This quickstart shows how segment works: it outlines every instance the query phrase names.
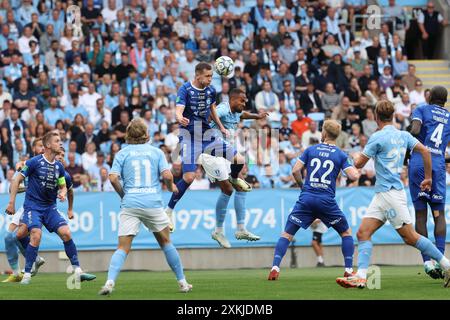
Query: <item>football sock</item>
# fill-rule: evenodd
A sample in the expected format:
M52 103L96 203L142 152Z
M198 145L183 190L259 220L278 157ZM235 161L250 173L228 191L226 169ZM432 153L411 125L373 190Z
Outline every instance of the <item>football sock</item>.
M240 225L244 225L245 219L245 208L246 192L237 192L239 191L235 192L234 203L235 211L236 215L236 219L238 226Z
M178 253L176 249L171 242L162 248L166 257L166 259L173 272L174 272L178 281L185 279L183 271L183 268L181 260Z
M11 232L8 231L5 236L4 240L5 244L5 249L8 262L14 273L18 272L20 268L19 266L17 245L16 244L16 239L17 239L15 231Z
M80 265L79 263L77 249L75 244L72 239L69 240L65 242L64 241L64 246L66 254L68 257L73 267L74 266L79 267Z
M32 268L33 264L35 261L38 253L39 247L40 246L35 247L30 244L27 247L26 252L25 273L31 273Z
M121 249L117 249L112 256L111 259L108 271L108 281L112 281L115 282L125 261L127 257L127 253Z
M244 164L231 164L230 166L231 172L230 174L233 179L237 179L240 172L244 166Z
M230 199L230 195L227 195L223 193L221 193L218 198L216 204L216 227L221 228L223 228L223 225L226 217L227 209L228 204Z
M421 253L430 257L436 261L440 262L443 257L443 255L435 245L427 238L423 236L420 236L419 240L416 242L415 246L419 251L420 249Z
M343 257L344 255L345 268L352 268L353 264L354 243L352 236L344 236L346 237L342 237L342 242L341 246Z
M371 257L373 244L370 240L366 240L368 241L360 241L358 245L358 270L357 275L360 277L365 279L367 276L367 270L369 266Z
M175 194L176 193L172 193L168 206L169 208L174 209L177 203L183 196L186 190L189 188L190 184L187 183L184 179L180 179L180 180L176 185L179 192Z
M290 242L287 238L281 237L280 237L275 248L274 257L273 261L272 266L276 266L279 267L281 263L281 261L286 253L288 247L290 243Z
M324 260L322 256L317 256L317 259L318 263L324 263Z
M435 242L436 246L443 255L445 251L446 236L435 236Z
M27 235L26 237L19 239L17 239L19 249L24 257L25 257L25 253L28 245L30 241L30 237Z

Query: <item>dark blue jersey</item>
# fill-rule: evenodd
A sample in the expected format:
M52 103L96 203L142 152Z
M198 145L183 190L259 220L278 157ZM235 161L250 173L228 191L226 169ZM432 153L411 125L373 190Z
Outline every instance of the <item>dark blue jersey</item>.
M211 85L203 89L199 89L193 86L191 82L187 82L179 88L176 100L176 106L184 106L183 117L190 119L189 125L185 128L193 133L194 127L194 122L200 121L202 124L202 131L210 129L209 122L209 118L211 109L211 105L215 104L216 100L216 91Z
M58 161L50 162L42 155L38 155L26 161L25 165L20 172L25 178L28 178L28 182L24 205L25 208L36 209L46 209L51 206L56 204L56 202L59 186L66 184L64 166Z
M314 196L335 197L336 184L336 180L341 170L344 170L352 166L348 156L336 146L322 143L323 144L314 145L306 149L299 159L304 165L307 171L307 174L304 185L302 189L302 195L309 194L314 194Z
M423 105L416 108L413 113L412 119L420 121L422 123L421 130L418 137L417 137L420 142L425 145L430 152L432 156L433 170L445 168L445 152L450 136L450 124L449 122L450 112L440 106L434 105ZM410 165L415 166L423 166L423 161L421 155L414 151L411 155ZM445 181L445 175L442 175L442 176Z

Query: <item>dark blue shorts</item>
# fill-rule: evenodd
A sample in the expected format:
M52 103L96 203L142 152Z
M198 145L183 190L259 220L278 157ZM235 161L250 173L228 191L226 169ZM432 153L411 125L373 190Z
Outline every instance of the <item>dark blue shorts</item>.
M328 228L332 227L340 234L348 230L349 226L345 216L333 198L329 198L306 195L304 196L300 195L299 199L296 203L291 213L288 218L288 224L290 222L304 229L307 229L315 219L320 219ZM285 227L285 232L291 234L289 229Z
M43 209L38 209L24 208L24 212L22 217L21 222L27 225L29 232L34 228L42 229L43 224L49 232L56 232L62 226L67 225L67 222L64 217L60 214L56 207L50 207Z
M426 210L428 204L433 211L437 210L441 211L445 209L446 191L446 185L445 166L441 170L433 169L432 174L432 187L430 192L423 192L420 188L420 184L424 178L424 167L414 165L409 167L409 185L411 198L414 205L415 210Z
M197 166L197 160L201 153L206 153L213 156L222 157L232 161L237 152L228 142L224 140L219 131L215 130L207 130L206 133L198 133L198 137L193 133L188 136L179 136L181 151L180 149L181 154L183 173L196 171Z

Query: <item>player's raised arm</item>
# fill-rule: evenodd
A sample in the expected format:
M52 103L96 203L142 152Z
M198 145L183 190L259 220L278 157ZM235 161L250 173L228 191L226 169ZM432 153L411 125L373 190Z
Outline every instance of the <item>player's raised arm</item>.
M269 114L268 112L263 112L258 114L254 113L250 113L250 112L243 111L240 117L240 119L253 119L258 120L266 118Z
M15 212L15 204L16 196L18 192L20 184L24 181L25 177L21 174L18 174L15 178L11 184L10 189L10 197L8 205L6 210L4 211L9 215L13 215Z
M301 160L297 160L292 170L292 175L293 175L295 180L299 186L301 189L303 185L302 175L301 172L302 168L303 170L304 164Z

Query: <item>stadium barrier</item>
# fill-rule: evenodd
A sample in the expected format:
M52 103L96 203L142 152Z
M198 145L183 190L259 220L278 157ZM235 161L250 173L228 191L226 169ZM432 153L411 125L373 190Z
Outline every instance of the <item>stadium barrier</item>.
M232 246L236 248L245 247L274 247L284 227L287 218L299 195L298 190L282 189L257 189L248 194L246 202L247 209L246 218L246 227L251 231L261 236L261 241L250 243L235 240L234 235L236 224L233 206L233 198L230 202L225 223L225 232L229 239ZM116 248L117 242L118 217L120 210L120 204L119 197L114 193L92 193L75 193L74 218L68 222L79 250L111 250ZM174 244L179 248L217 248L218 244L210 237L215 225L215 204L219 193L217 189L206 191L189 191L178 204L176 209L176 232L171 235ZM369 204L374 194L374 188L360 187L356 188L337 188L337 202L346 215L350 226L353 230L354 237ZM374 244L402 244L401 238L390 225L386 225L377 232L373 238ZM0 205L2 212L0 216L0 252L4 252L4 236L12 217L4 213L8 200L8 195L0 195ZM142 227L141 231L134 241L133 248L142 249L152 249L159 248L153 236ZM54 234L43 232L40 250L45 251L55 251L62 250L61 240ZM309 246L311 239L311 230L297 232L295 239L295 246ZM330 230L323 235L323 245L340 245L341 241L339 236L334 230ZM68 203L58 203L60 210L65 215ZM415 216L408 190L407 191L411 215ZM16 203L18 207L23 201L23 195L19 195ZM449 222L450 205L446 205L446 217ZM433 236L433 224L429 222L429 236ZM167 204L171 193L164 193L164 199ZM447 188L447 197L449 197L450 188Z

